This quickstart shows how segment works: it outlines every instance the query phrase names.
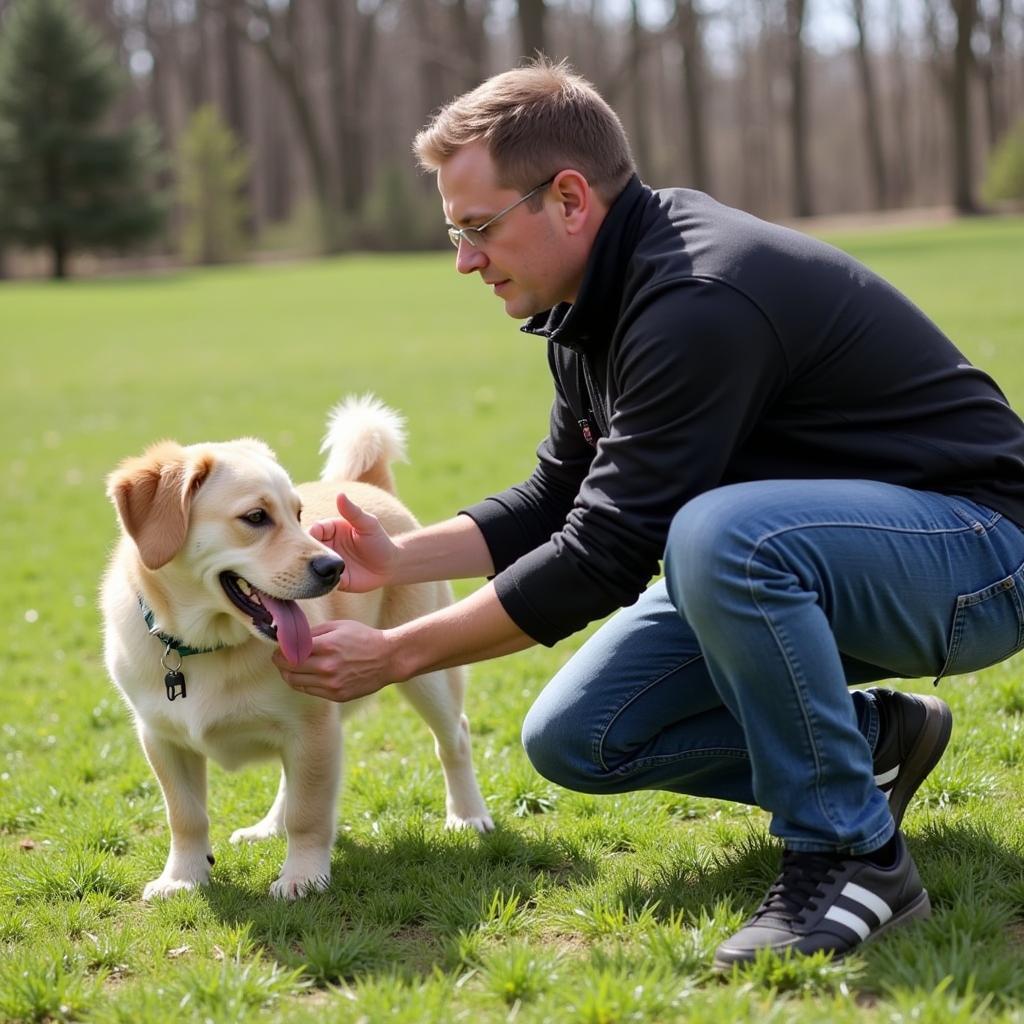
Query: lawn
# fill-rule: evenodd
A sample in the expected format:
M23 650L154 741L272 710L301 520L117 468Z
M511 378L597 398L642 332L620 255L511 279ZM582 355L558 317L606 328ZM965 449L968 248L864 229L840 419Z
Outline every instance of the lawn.
M533 773L517 740L523 713L575 642L475 667L469 701L478 773L499 829L488 837L444 833L443 787L426 728L390 691L346 730L346 769L330 890L295 905L272 902L265 893L283 856L283 839L254 849L229 846L230 831L263 815L276 787L276 768L264 764L233 774L211 768L210 805L216 864L210 888L149 906L140 903L141 886L162 867L168 839L160 794L103 666L95 591L116 530L102 482L116 462L162 436L189 442L254 434L269 442L296 480L315 476L326 411L344 394L372 390L408 418L411 460L398 469L399 491L423 521L435 520L528 473L546 424L549 390L542 345L519 333L484 287L453 274L450 255L346 258L302 265L248 267L103 281L0 287L3 587L0 591L0 1020L376 1022L617 1022L1024 1021L1024 658L940 686L957 719L950 749L911 807L904 826L936 912L931 921L902 931L842 963L764 961L729 979L710 974L712 949L757 905L777 867L778 849L756 809L651 792L603 799L558 790ZM907 291L1024 410L1024 221L1017 218L833 238Z

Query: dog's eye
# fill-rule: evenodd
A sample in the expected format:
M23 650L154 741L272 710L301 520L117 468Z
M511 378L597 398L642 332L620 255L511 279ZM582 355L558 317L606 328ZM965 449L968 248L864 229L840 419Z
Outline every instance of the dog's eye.
M263 508L257 508L252 510L240 517L248 523L255 526L259 526L267 524L271 522L269 515Z

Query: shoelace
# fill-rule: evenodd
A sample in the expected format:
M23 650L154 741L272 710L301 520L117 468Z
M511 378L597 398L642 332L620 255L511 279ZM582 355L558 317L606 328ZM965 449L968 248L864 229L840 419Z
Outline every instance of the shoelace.
M816 901L824 897L825 893L822 887L841 866L843 859L833 855L784 850L781 873L769 890L762 904L754 914L755 919L768 915L775 915L801 924L803 914L817 908Z

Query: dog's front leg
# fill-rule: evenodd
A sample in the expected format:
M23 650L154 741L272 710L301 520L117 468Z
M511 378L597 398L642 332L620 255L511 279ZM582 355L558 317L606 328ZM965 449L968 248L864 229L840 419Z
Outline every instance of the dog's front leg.
M207 883L214 860L209 840L209 824L206 806L206 759L201 755L141 730L142 746L162 788L171 834L170 850L163 872L144 887L143 900L170 896L180 890L187 890Z
M326 888L330 879L330 860L336 826L336 809L341 767L341 732L337 714L333 707L308 726L308 731L295 735L283 753L285 806L284 818L288 844L287 855L280 876L270 887L271 896L291 900Z

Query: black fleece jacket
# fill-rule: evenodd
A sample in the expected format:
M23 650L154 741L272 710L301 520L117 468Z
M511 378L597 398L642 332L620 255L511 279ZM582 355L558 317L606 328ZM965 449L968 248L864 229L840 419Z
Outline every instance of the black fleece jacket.
M672 517L692 497L722 484L763 479L868 479L970 498L1024 525L1024 425L990 377L970 364L943 333L905 297L854 259L827 244L719 204L702 193L681 189L652 191L634 177L611 207L594 244L577 300L530 319L522 330L546 338L555 391L548 436L538 448L539 464L529 480L464 510L480 527L495 563L497 597L519 628L547 646L637 598L657 570Z

